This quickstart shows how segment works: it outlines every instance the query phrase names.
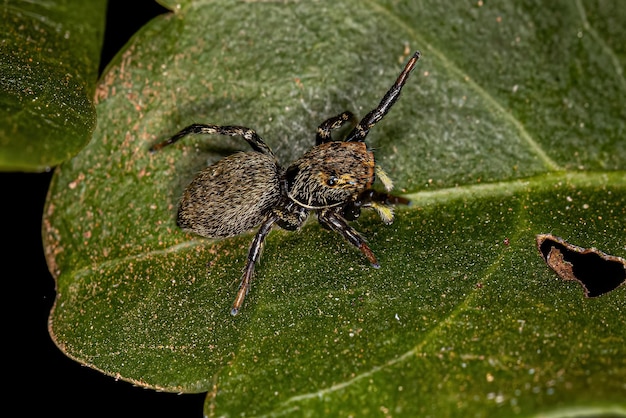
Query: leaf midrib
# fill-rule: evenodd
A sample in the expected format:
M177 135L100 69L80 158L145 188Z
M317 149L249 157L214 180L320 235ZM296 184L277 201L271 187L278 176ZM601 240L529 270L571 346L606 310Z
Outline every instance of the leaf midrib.
M573 172L563 171L555 173L548 173L522 179L460 186L430 191L421 191L405 195L411 202L410 207L404 210L417 210L417 208L438 204L448 204L454 201L464 199L497 198L522 193L529 190L537 191L550 188L559 183L565 183L581 187L604 186L609 185L614 188L626 188L626 170L621 171L591 172ZM212 240L199 238L178 243L168 247L146 252L141 252L112 259L108 259L96 264L91 264L70 272L68 276L77 279L91 273L95 270L141 260L161 254L171 254L183 249L193 249L201 246L205 246Z

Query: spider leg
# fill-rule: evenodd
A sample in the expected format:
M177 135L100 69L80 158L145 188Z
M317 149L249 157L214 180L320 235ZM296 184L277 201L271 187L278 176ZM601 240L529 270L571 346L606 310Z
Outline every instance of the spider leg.
M370 129L386 115L392 106L398 99L402 88L420 56L420 52L418 50L408 62L394 84L386 93L378 106L367 114L348 135L345 141L355 141L362 142L368 134Z
M336 116L331 118L330 118L318 126L316 137L316 145L332 141L331 131L339 128L349 121L354 119L355 117L352 112L346 111Z
M370 208L375 209L385 224L392 224L394 217L394 206L400 204L409 205L410 201L406 198L370 189L366 189L358 195L356 199L343 206L341 215L348 221L352 221L358 219L363 208Z
M247 261L242 277L237 295L234 301L231 311L231 315L237 315L243 304L244 300L250 289L254 271L255 264L259 260L264 241L271 229L277 218L274 216L269 216L260 227L255 236L250 246L248 254Z
M246 140L255 151L262 153L275 158L273 152L265 143L259 135L253 130L245 127L237 126L221 126L209 124L193 124L180 131L170 138L151 147L149 152L155 152L169 145L173 144L185 136L192 134L217 134L231 136L241 136Z
M318 221L324 226L340 234L349 242L360 250L365 256L374 268L378 268L380 267L373 252L366 243L364 238L354 229L347 223L347 221L338 214L330 210L323 210L318 213Z
M371 189L367 189L360 193L356 201L363 207L368 207L373 205L377 203L383 205L396 205L398 204L409 205L411 201L403 197L394 195L387 193L381 192Z

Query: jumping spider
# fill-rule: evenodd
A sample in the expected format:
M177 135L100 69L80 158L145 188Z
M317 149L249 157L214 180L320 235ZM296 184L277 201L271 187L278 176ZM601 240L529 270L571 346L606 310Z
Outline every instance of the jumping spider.
M380 267L375 256L363 237L347 223L359 217L362 208L374 208L386 224L393 222L393 205L410 203L407 199L371 189L377 175L388 193L393 187L391 180L375 163L373 152L368 150L364 141L370 129L384 117L399 97L402 88L421 55L415 52L393 85L386 93L378 106L366 115L342 141L333 141L331 131L339 128L355 116L347 111L325 121L318 127L315 146L286 169L280 166L273 152L254 130L239 126L221 126L206 124L194 124L185 128L169 139L152 147L150 151L154 152L190 134L215 134L244 137L254 151L235 153L202 170L184 191L178 211L177 223L182 229L210 238L235 236L260 225L250 247L239 289L231 310L232 316L238 313L251 286L255 264L259 259L264 241L274 224L288 230L296 230L303 224L311 211L315 211L321 225L340 234L363 253L374 268Z

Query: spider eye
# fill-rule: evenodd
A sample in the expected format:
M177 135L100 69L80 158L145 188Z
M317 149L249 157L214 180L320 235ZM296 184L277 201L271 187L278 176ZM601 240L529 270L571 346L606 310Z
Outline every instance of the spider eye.
M327 180L327 185L332 187L333 186L338 182L338 178L334 176L330 176Z

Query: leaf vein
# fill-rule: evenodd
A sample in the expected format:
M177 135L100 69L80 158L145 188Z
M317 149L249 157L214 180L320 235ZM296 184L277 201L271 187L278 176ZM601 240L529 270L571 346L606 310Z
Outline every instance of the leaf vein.
M528 132L523 124L510 112L504 109L500 103L486 90L477 83L466 73L461 70L452 60L448 59L444 53L422 38L417 33L411 26L407 24L398 16L374 1L367 1L371 6L395 21L398 26L403 27L406 32L412 37L417 40L418 44L424 45L426 50L430 51L433 55L437 57L450 72L458 77L458 79L463 80L496 112L500 114L517 129L521 137L548 169L552 171L562 171L563 169L546 153L542 147Z

